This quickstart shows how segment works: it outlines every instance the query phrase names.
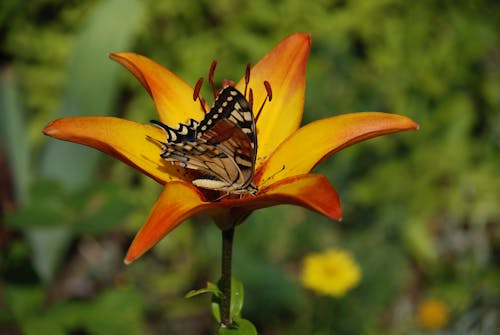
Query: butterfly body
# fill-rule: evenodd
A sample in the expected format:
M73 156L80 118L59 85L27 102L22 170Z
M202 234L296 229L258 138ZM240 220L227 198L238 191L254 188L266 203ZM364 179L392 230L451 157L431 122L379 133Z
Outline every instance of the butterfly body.
M251 106L243 95L235 87L227 86L221 90L215 101L214 105L200 122L191 119L185 124L180 124L176 129L169 127L158 121L151 122L166 131L167 137L166 142L160 142L163 150L160 155L163 159L181 167L198 171L201 176L191 182L195 185L202 188L236 194L257 193L257 187L252 184L256 158L257 142L255 122Z

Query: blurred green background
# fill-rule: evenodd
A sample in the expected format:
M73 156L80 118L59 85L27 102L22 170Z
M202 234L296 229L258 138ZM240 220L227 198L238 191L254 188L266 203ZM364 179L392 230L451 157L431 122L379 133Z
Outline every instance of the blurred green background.
M246 284L245 317L255 323L261 334L499 334L500 318L500 3L490 0L477 1L331 0L245 1L33 0L29 1L3 0L0 6L0 177L1 187L0 248L0 334L108 334L211 334L215 331L207 298L183 299L184 293L219 277L219 230L204 218L195 218L180 226L140 260L127 267L121 262L132 237L145 219L162 187L121 163L88 148L43 137L40 130L53 118L74 115L113 115L145 123L156 115L150 96L128 72L106 57L110 51L135 51L156 60L193 85L200 76L206 76L211 60L218 59L217 79L240 79L247 61L255 62L288 34L299 31L310 32L313 42L308 67L304 123L329 116L359 111L384 111L407 115L420 123L421 130L374 139L347 149L322 163L316 171L327 175L342 197L345 218L340 224L297 207L282 206L254 213L236 232L233 274ZM318 297L300 285L299 272L303 255L333 247L345 248L355 256L364 274L360 285L341 298ZM431 332L418 317L419 306L429 298L440 300L449 312L443 325Z

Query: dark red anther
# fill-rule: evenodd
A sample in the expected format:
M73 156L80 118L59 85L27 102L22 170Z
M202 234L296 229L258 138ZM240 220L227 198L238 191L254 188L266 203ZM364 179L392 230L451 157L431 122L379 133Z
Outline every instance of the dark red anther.
M214 98L215 100L217 97L217 92L215 88L214 75L215 70L217 65L217 61L213 60L210 67L208 77L208 79L212 89Z
M255 117L255 121L256 123L258 119L260 115L260 114L264 107L267 100L271 101L272 99L272 91L270 83L268 81L264 81L264 84L266 91L267 94L260 108Z
M253 91L250 87L249 92L249 94L248 101L250 105L250 106L253 110Z
M246 97L248 85L250 80L250 76L251 64L249 63L248 62L246 67L245 74L245 83L244 96Z
M204 79L203 77L200 77L196 83L194 88L193 95L193 100L195 101L200 98L199 93L203 83Z
M200 104L201 107L205 114L207 113L206 107L205 106L205 102L202 97L201 98L199 94L204 80L203 76L202 78L201 76L196 83L194 88L193 95L193 99L194 101L199 100Z
M272 89L270 83L268 81L264 81L264 85L267 92L267 96L270 102L271 100L272 102Z

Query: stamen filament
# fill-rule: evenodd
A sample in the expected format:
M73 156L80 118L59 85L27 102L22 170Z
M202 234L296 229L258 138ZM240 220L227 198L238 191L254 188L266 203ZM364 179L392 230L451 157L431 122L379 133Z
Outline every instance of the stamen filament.
M255 121L256 123L265 105L266 101L271 101L272 99L272 91L270 83L268 81L264 81L264 85L266 90L266 94L267 94L260 108L255 117Z
M271 100L272 102L272 89L270 83L268 81L264 81L264 85L270 102Z
M244 95L246 98L247 94L247 90L250 79L250 75L251 65L252 64L248 63L247 64L245 72L245 84Z
M209 71L208 78L208 79L212 89L213 93L214 101L217 97L217 92L215 86L214 77L214 73L217 65L217 61L212 61Z
M251 87L249 90L249 94L248 101L250 105L250 106L252 109L253 111L253 91Z
M204 79L203 77L200 77L195 85L193 93L193 99L194 101L199 100L201 107L206 115L207 112L203 98L199 95Z
M200 77L196 83L194 88L193 95L193 100L196 101L199 97L199 93L203 83L204 79L203 77Z

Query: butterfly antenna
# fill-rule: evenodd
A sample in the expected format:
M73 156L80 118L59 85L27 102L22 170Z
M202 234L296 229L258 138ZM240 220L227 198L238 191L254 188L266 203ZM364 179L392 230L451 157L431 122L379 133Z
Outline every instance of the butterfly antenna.
M263 185L266 184L269 180L274 178L274 177L280 173L285 170L285 165L282 165L282 168L274 173L259 184Z
M264 84L266 91L267 94L260 108L255 117L255 121L256 123L258 119L260 115L260 114L263 109L265 105L266 101L272 101L272 89L270 84L268 81L264 81Z
M245 84L244 95L246 99L247 94L247 90L250 79L250 75L251 65L252 64L248 63L247 64L245 72Z
M165 143L154 138L148 135L146 135L146 139L151 142L158 146L163 150L165 150L166 146L166 144Z
M201 98L199 94L203 83L204 79L203 77L200 77L197 82L194 88L193 95L193 99L194 101L199 100L201 107L203 110L206 115L207 113L207 112L203 98Z
M213 92L214 100L217 98L217 92L215 88L214 75L215 70L217 65L217 61L213 60L211 64L208 75L208 79L211 86Z

